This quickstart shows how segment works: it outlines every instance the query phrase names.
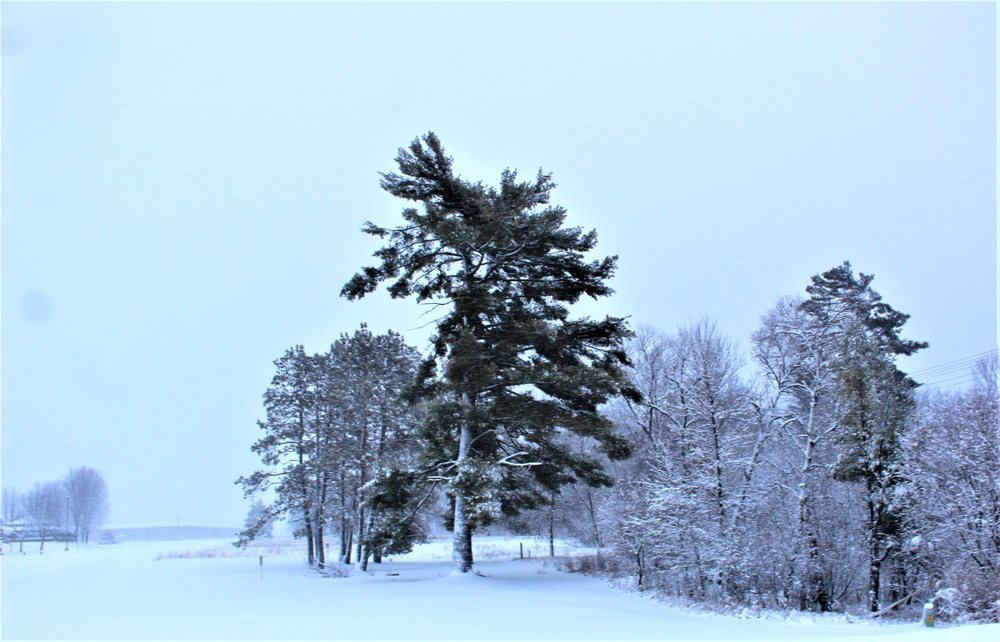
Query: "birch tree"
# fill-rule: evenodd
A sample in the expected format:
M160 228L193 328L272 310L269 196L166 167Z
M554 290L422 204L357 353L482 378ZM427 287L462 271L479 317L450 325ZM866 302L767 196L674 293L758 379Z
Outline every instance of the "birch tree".
M762 319L762 326L753 334L753 353L759 369L774 392L776 413L775 427L778 435L789 447L788 472L792 483L783 487L796 495L793 593L798 596L800 609L817 608L821 611L831 610L833 600L820 547L820 524L816 516L819 488L828 473L829 462L820 456L829 449L836 427L832 419L832 399L835 382L834 350L831 344L832 329L829 323L816 323L801 309L802 299L782 298Z

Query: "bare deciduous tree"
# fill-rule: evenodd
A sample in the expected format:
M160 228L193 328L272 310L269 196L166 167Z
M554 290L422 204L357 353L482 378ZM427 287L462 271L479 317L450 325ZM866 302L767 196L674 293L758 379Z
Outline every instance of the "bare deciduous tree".
M23 518L23 496L15 487L4 487L2 490L2 513L0 513L0 522L5 525L9 525Z
M44 549L45 540L56 530L65 525L66 515L65 509L67 493L62 481L37 483L25 494L23 503L26 516L31 524L38 532L41 541L40 550Z
M89 541L91 531L99 527L107 519L110 509L108 489L103 477L98 471L86 466L82 466L69 471L65 481L65 487L72 504L72 517L77 540L85 543Z
M995 353L975 366L976 382L970 390L958 392L931 391L920 396L917 423L905 441L908 490L914 499L909 522L910 537L905 547L909 556L914 585L925 585L940 579L939 597L945 598L946 615L968 614L978 619L1000 621L1000 396L997 391L998 361Z

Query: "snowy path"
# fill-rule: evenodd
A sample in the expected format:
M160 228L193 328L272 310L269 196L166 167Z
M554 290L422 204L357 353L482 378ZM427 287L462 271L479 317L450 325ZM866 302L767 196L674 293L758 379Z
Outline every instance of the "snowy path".
M619 592L597 579L559 572L530 561L484 561L476 566L489 577L451 575L439 547L432 544L406 561L380 565L374 575L338 579L321 577L309 571L299 557L265 557L262 580L257 557L156 559L164 551L216 548L229 554L234 550L218 542L182 542L121 545L2 556L2 622L0 630L3 639L500 639L840 640L898 642L1000 640L1000 625L924 630L914 625L881 625L747 620L682 612L638 595Z

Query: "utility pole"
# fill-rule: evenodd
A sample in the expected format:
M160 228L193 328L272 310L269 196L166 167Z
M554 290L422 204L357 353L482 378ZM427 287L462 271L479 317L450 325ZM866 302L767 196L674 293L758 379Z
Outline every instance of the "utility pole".
M69 551L69 544L68 535L69 531L68 528L69 524L70 502L70 498L68 495L66 498L66 544L65 551Z

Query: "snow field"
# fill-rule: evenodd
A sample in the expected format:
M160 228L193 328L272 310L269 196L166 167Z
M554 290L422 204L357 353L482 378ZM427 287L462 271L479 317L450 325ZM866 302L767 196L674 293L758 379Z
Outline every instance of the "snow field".
M851 640L857 642L998 642L1000 625L923 629L915 624L885 625L805 618L798 620L752 620L683 611L635 593L618 591L599 579L561 572L537 559L518 560L520 543L535 556L547 554L547 545L529 538L476 538L477 575L452 575L450 565L450 542L438 540L417 547L414 552L370 567L371 573L330 579L307 569L301 542L287 540L266 541L242 551L223 541L158 542L48 550L44 553L7 554L0 559L2 598L0 633L3 639L217 639L234 640L257 639L558 639L769 640ZM572 550L564 544L559 552Z

